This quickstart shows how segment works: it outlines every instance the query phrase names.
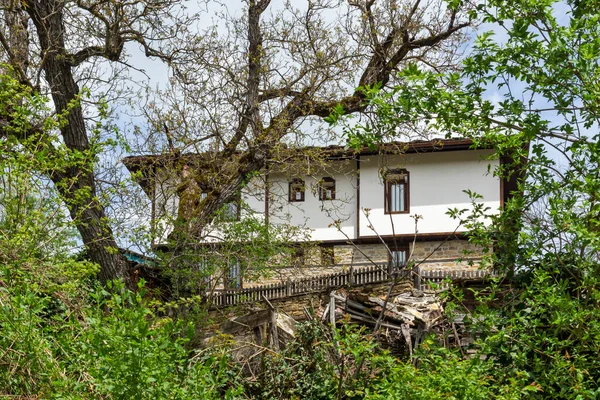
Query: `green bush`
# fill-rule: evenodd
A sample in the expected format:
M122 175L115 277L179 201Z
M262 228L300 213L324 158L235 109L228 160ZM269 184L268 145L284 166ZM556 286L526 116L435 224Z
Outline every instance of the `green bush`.
M35 395L47 398L186 399L209 399L236 398L242 391L237 368L231 361L225 348L218 352L207 351L201 356L195 356L186 346L193 331L192 326L181 321L175 322L167 318L157 318L144 300L144 290L135 293L125 289L121 283L111 284L105 289L98 286L90 288L90 293L75 307L58 293L50 295L37 292L29 285L3 280L6 284L1 289L0 326L2 330L0 337L0 393L7 395Z

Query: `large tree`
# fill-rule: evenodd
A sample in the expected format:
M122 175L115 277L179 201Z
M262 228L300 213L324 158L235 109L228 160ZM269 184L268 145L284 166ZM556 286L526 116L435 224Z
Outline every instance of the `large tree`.
M82 96L84 87L101 89L100 81L114 83L118 76L112 73L108 63L127 63L127 57L123 49L128 41L139 43L148 57L158 57L174 64L179 60L172 53L169 46L178 47L177 39L183 39L179 31L188 26L191 18L180 16L181 11L177 1L145 2L97 1L5 1L0 2L0 11L5 22L0 30L1 53L4 64L3 73L13 74L28 90L51 97L53 107L46 116L62 115L59 133L44 128L44 115L29 119L27 130L10 128L15 122L13 113L8 108L0 116L0 134L5 137L14 136L25 145L21 150L35 154L40 147L45 151L38 156L59 160L66 155L56 149L64 145L72 157L79 158L82 162L67 168L53 168L50 163L44 163L43 173L54 182L75 223L91 259L101 266L99 277L103 280L127 277L125 260L117 253L117 245L98 191L94 168L98 154L93 118L99 108L92 106L84 107L84 101L95 103L102 95L111 92L94 93L88 98ZM37 137L41 146L35 146L30 137ZM184 52L186 47L179 43L178 51Z
M202 37L198 39L195 63L178 71L170 88L160 93L160 100L152 103L147 115L153 123L158 150L177 156L178 152L202 153L200 182L207 195L194 215L193 232L185 232L179 239L202 232L214 213L225 203L232 200L253 174L266 167L282 170L288 161L286 147L324 142L320 136L326 134L318 124L335 110L342 114L362 112L366 109L364 89L375 86L387 87L409 60L437 70L447 70L456 66L457 50L464 39L463 30L470 25L469 6L461 2L431 1L388 1L362 0L345 2L325 0L307 1L298 8L297 2L275 5L269 0L247 1L243 14L221 11L219 25L207 29Z
M495 248L490 257L495 267L507 274L500 287L505 292L502 301L483 302L483 311L472 319L483 355L495 365L491 380L529 383L528 391L540 392L542 398L596 398L598 394L600 364L598 358L600 279L600 145L600 107L600 28L596 2L513 1L494 0L479 9L484 20L494 24L496 31L481 33L471 54L465 61L462 74L440 74L413 66L404 71L395 90L387 93L372 91L369 101L380 118L377 124L358 131L372 141L393 139L395 127L406 120L415 121L431 129L471 136L478 142L493 143L499 156L511 156L494 173L505 179L515 179L518 185L491 226L486 227L471 218L471 239ZM466 217L464 212L456 210L454 215ZM515 177L515 171L522 171L523 175Z
M471 23L466 6L457 2L413 0L404 2L367 0L357 1L308 1L298 10L288 3L277 9L267 0L247 1L241 14L219 11L219 5L209 4L208 11L217 11L215 26L204 28L197 24L198 14L191 14L179 1L96 1L80 0L18 1L2 0L0 7L5 24L0 31L0 43L4 60L22 83L33 90L50 95L54 113L65 116L57 138L32 121L26 136L38 135L40 142L59 142L88 162L79 167L43 171L55 184L70 213L93 260L101 266L100 278L104 280L125 276L126 267L123 259L115 252L116 244L100 195L94 169L97 154L90 120L97 108L86 104L120 93L113 88L121 70L134 61L126 52L128 42L136 43L146 56L163 60L173 69L172 86L161 94L163 101L146 110L156 128L168 139L161 151L218 150L207 166L220 173L218 183L212 186L197 218L197 229L202 229L216 210L231 199L252 174L274 161L285 136L307 118L328 116L334 108L348 114L365 110L364 92L356 87L385 86L408 59L442 69L453 66L457 47L463 38L459 33ZM11 124L10 112L0 115L0 128ZM80 97L84 86L92 90L90 99ZM46 146L46 157L60 157L52 154L52 146ZM167 113L168 97L173 100Z

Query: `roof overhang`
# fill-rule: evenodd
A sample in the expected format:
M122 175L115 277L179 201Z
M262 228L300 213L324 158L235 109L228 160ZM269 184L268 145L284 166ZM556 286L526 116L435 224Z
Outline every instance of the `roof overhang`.
M361 156L383 154L406 154L457 151L475 149L473 140L464 138L452 138L448 139L419 140L407 142L394 142L379 144L374 146L357 149L348 148L344 146L335 145L323 147L319 146L313 146L286 148L279 155L292 158L297 155L302 157L307 153L314 153L322 155L326 159L333 160L352 159ZM199 168L218 158L219 152L198 153L149 155L128 156L122 159L123 164L127 167L130 172L136 176L136 180L148 195L152 195L154 177L157 169L162 168L180 169L185 165L195 166ZM245 152L239 151L232 157L241 157ZM491 147L480 147L478 149L486 149Z

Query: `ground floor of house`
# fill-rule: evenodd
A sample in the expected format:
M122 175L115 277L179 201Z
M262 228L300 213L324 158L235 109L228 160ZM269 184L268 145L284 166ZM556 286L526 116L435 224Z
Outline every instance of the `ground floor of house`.
M377 265L390 271L409 267L425 273L438 272L442 276L446 275L451 276L452 272L476 271L487 266L482 265L485 255L483 249L463 238L419 240L411 242L389 238L381 238L380 240L358 241L351 241L335 243L321 243L310 245L301 245L293 250L288 265L275 265L268 273L255 280L241 278L240 284L245 288L326 275L344 271L350 268L359 268Z

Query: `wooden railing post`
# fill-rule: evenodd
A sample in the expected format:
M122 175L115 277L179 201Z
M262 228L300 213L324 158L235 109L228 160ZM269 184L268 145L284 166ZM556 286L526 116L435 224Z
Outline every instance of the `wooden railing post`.
M288 277L288 279L286 283L286 296L291 296L292 294L292 283L291 278Z
M418 290L421 290L421 275L418 267L416 266L415 265L412 269L413 274L414 278L414 288Z
M352 265L349 270L349 286L354 286L355 280L354 273L354 269Z

